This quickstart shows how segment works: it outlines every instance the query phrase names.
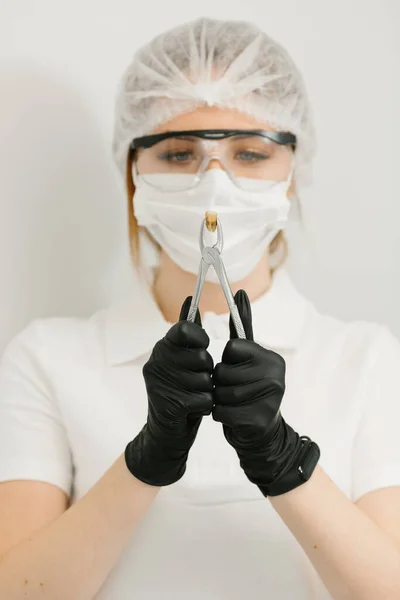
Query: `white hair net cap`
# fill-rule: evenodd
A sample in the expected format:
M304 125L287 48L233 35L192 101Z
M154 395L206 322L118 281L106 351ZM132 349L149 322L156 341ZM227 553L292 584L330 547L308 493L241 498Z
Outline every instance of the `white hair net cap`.
M287 51L277 42L255 25L247 22L200 18L162 33L137 51L123 74L117 90L115 108L115 118L112 151L115 162L121 174L125 179L127 156L132 139L139 136L150 134L155 128L180 114L191 111L202 104L236 109L280 130L289 131L297 136L294 175L298 188L311 184L311 164L315 151L315 138L311 108L307 96L302 76Z

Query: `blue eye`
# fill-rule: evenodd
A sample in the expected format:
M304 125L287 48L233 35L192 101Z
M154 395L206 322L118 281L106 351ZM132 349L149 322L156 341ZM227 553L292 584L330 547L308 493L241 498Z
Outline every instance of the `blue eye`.
M159 159L169 162L184 162L190 160L191 156L191 153L187 151L168 151L160 155L159 154Z
M270 157L269 156L265 154L252 151L243 151L236 154L236 157L246 162L252 162L266 160Z

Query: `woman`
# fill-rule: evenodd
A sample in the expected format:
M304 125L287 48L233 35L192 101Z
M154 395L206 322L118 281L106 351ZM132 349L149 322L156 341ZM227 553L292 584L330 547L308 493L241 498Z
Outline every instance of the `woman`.
M213 599L273 598L396 599L400 597L400 447L398 432L400 345L384 326L359 322L347 324L321 314L295 290L283 267L285 244L282 231L295 190L307 182L314 146L311 114L301 76L283 48L252 24L201 19L160 35L135 55L123 78L116 107L114 157L127 183L131 248L135 260L147 274L133 296L86 319L47 319L34 321L9 344L2 361L0 399L0 553L0 596L9 599ZM239 340L221 290L210 269L194 324L186 320L199 262L198 233L206 209L215 209L225 235L224 260L247 337ZM156 267L144 253L151 241L155 249Z

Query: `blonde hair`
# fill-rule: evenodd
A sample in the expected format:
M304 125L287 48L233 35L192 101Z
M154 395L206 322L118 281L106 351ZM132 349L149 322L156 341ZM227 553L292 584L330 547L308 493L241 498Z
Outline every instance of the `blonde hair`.
M140 233L142 229L139 225L134 213L134 200L135 186L133 182L132 171L132 164L134 156L134 150L130 149L127 155L126 168L126 185L127 197L128 219L128 230L130 255L136 270L140 273L141 262L140 259ZM288 254L288 243L283 231L279 231L270 244L269 248L270 252L270 256L274 256L274 264L270 266L271 274L282 265L283 265L287 258ZM146 229L145 234L158 249L159 246ZM292 189L295 190L295 185L292 181Z

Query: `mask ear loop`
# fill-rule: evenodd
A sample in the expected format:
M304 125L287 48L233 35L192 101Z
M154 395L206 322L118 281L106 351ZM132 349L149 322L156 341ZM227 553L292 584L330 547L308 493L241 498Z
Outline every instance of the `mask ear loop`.
M139 174L138 174L136 161L134 160L132 163L132 170L131 168L133 182L135 186L136 188L138 184L138 178Z
M286 180L286 185L285 190L286 192L289 188L293 180L293 176L295 168L296 162L295 157L296 159L294 152L291 159L291 165L290 169L289 174Z
M287 192L292 182L293 176L294 168L292 167L287 178L285 182L285 191Z

